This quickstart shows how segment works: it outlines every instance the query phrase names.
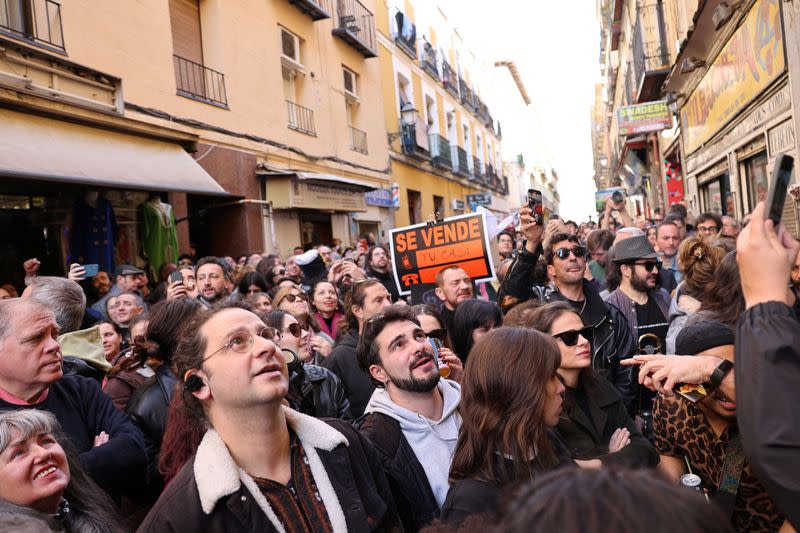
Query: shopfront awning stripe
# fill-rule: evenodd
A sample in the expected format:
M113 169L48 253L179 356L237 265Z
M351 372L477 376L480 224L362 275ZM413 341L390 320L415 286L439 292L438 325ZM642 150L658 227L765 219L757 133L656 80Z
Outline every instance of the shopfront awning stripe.
M49 118L4 109L0 109L0 173L3 177L84 184L110 188L171 191L228 196L225 190L179 145L147 138L99 129Z

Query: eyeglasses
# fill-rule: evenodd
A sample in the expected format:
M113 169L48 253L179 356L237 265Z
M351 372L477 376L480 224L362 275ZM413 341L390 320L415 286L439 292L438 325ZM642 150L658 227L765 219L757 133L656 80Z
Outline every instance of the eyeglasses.
M215 355L227 349L237 353L246 353L253 346L255 337L251 332L241 331L235 334L224 346L201 360L205 362ZM280 334L275 328L267 327L263 327L257 335L267 340L275 341L280 339Z
M565 248L567 247L559 248L555 253L556 257L561 260L567 260L571 252L576 258L584 258L587 253L587 249L582 246L576 246L572 248Z
M295 337L299 338L304 330L300 324L295 322L286 327L281 330L281 333L289 331L288 332Z
M284 299L290 303L294 303L297 299L301 299L305 301L307 301L307 296L303 294L294 294L290 293L285 296Z
M589 326L580 330L571 330L552 335L554 337L562 341L566 346L571 347L575 346L578 342L580 336L583 336L587 340L591 338L592 330Z
M286 270L285 269L281 269L276 272L273 273L273 275L284 275L286 274Z
M632 265L636 265L643 266L647 272L652 272L653 270L660 269L661 267L661 262L659 261L646 261L648 262L640 263L632 263Z
M704 234L711 234L715 233L719 230L718 229L716 225L713 225L709 226L699 226L697 227L697 231Z
M443 328L439 329L435 329L430 331L427 336L431 338L435 338L442 341L446 340L448 333L446 329Z

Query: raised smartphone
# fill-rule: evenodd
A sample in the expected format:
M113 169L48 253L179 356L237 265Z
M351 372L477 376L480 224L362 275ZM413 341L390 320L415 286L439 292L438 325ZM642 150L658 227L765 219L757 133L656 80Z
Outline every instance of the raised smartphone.
M534 189L528 189L527 197L528 205L532 212L532 216L535 223L541 225L543 222L543 214L542 195L541 191Z
M792 157L784 154L779 154L776 159L772 177L766 201L767 216L773 221L776 227L780 223L784 207L785 200L788 188L791 181L794 161Z

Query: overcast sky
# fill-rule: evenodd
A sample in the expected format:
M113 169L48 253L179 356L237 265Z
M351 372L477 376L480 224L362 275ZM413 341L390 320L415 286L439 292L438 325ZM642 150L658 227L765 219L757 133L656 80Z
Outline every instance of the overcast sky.
M512 144L507 132L529 130L530 134L531 152L559 172L560 215L565 219L586 220L589 215L596 215L594 204L593 160L591 142L590 115L594 97L594 85L599 79L599 25L596 17L595 2L591 0L567 1L533 0L451 0L447 3L449 16L461 33L467 46L492 64L496 60L511 60L516 63L532 102L532 108L525 114L503 117L504 144ZM524 125L510 125L513 120L524 121ZM515 156L504 150L504 158L511 159Z

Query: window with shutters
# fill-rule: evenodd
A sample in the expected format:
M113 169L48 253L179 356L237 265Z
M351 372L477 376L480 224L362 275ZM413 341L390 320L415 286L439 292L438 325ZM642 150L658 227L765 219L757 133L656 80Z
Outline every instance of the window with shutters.
M227 99L223 74L206 66L204 61L201 18L200 0L169 0L170 20L172 33L174 66L176 79L177 91L179 95L227 108Z

